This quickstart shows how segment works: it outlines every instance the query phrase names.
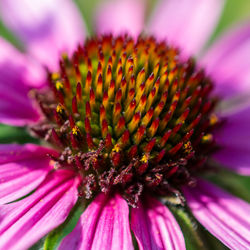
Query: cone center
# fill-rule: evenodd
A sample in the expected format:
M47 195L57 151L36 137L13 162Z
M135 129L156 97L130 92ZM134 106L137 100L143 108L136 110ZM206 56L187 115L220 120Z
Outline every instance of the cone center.
M54 159L57 163L55 168L69 168L81 175L82 183L80 189L80 194L89 199L98 192L110 192L115 189L119 191L131 205L135 206L140 195L144 192L153 192L159 195L165 195L178 192L178 188L182 185L190 185L198 172L205 169L205 161L214 144L211 132L217 122L217 118L213 113L216 100L210 95L213 85L210 79L205 76L204 72L197 67L192 59L185 61L181 60L179 50L163 42L159 43L152 37L139 37L136 41L127 36L114 37L110 36L104 36L88 40L83 46L79 46L72 57L65 55L61 59L59 72L49 72L49 91L36 93L45 120L32 128L35 133L55 146L62 153L58 159Z

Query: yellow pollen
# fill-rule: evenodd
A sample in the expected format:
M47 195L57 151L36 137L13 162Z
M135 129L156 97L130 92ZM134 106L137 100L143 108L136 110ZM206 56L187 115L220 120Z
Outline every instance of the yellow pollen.
M75 125L72 129L72 133L75 135L77 135L79 132L79 128L76 126Z
M210 117L210 124L211 126L215 125L218 121L218 117L214 114L213 113Z
M202 137L202 142L206 143L207 142L211 142L213 139L213 135L211 134L207 134Z
M184 144L184 149L185 153L189 154L189 152L190 154L192 150L192 146L190 141L188 141L188 142Z
M63 84L59 81L57 81L56 84L56 89L58 90L63 88Z
M120 148L119 144L117 144L113 147L112 151L115 152L119 152L120 150Z
M58 104L56 110L57 113L62 113L63 112L63 108L61 104Z
M144 163L147 163L149 159L149 155L148 154L144 154L141 159L140 161Z

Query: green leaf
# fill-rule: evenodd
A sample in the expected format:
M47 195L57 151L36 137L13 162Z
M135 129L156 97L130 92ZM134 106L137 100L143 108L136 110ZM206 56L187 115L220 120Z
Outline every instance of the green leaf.
M39 144L39 140L35 138L30 136L25 127L15 127L2 124L0 124L0 144L9 143L21 143L19 144L27 143L34 143Z
M85 207L82 202L78 201L77 203L72 210L69 215L65 222L60 226L54 230L50 233L48 235L45 240L44 245L44 250L50 250L57 249L58 246L62 239L72 231L76 225Z
M186 249L190 250L194 250L207 249L204 244L201 238L197 229L196 221L192 219L190 215L182 208L176 207L170 207L171 212L173 213L177 221L181 228L185 239Z

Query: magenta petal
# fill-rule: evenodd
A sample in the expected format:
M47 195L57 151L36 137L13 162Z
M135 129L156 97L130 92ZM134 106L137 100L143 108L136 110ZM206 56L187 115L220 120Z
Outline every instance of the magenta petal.
M200 180L195 188L184 188L184 194L189 206L197 220L212 234L231 249L249 249L250 245L250 219L249 214L250 208L250 204L247 203L235 197L213 185L207 182Z
M42 0L44 1L36 0L3 0L0 5L1 9L0 9L2 18L6 25L16 33L28 46L27 50L43 64L53 69L56 69L59 57L62 52L67 52L71 53L76 47L85 37L85 28L83 24L81 15L73 1L69 0Z
M250 92L250 56L249 58L250 50L250 25L248 24L243 26L235 28L234 30L230 30L223 36L217 40L206 53L202 60L202 64L205 65L207 71L216 82L216 87L215 92L225 98L232 97L240 94L244 95L248 93L248 99Z
M8 203L22 197L26 195L36 188L45 178L48 173L52 168L50 164L50 159L46 154L51 154L56 155L57 153L53 150L30 144L24 146L12 144L13 145L0 145L0 204Z
M222 148L217 152L213 155L214 159L218 162L222 164L227 168L241 175L245 175L250 176L250 155L249 150L242 149L238 149L233 147L224 147L226 148Z
M143 28L145 7L142 0L119 0L121 1L114 0L106 1L100 5L95 15L96 21L96 28L98 33L109 33L116 34L127 33L131 35L136 36L141 32Z
M58 153L54 150L49 148L47 148L32 144L18 145L20 144L0 144L0 164L9 163L9 162L13 162L25 159L29 159L33 157L43 157L47 154L50 154L57 157Z
M161 0L155 10L149 24L148 30L160 39L165 39L179 46L186 54L191 55L197 54L207 41L215 28L220 16L224 4L224 0Z
M4 40L4 39L0 37L0 65L1 75L3 70L7 71L10 75L10 73L14 74L19 73L20 76L23 84L26 86L35 88L39 88L43 87L46 81L47 76L45 71L42 67L29 57L19 51L8 42ZM14 84L18 87L22 87L21 83L19 82L11 82L11 85ZM13 67L20 70L17 72L10 71Z
M0 123L4 123L12 125L22 126L28 123L37 121L39 119L39 115L34 108L31 100L28 96L31 87L40 87L44 85L45 77L44 72L27 58L5 41L2 39L0 39Z
M112 249L114 250L119 249L125 249L129 250L133 248L129 226L129 209L126 201L122 199L119 195L115 195L114 197L110 198L103 194L99 194L95 200L90 204L80 218L80 219L74 230L67 236L65 238L60 245L59 249L66 249L64 250L72 249L76 250L79 249L103 249L107 250Z
M163 205L158 201L154 198L148 197L147 200L142 203L140 203L138 208L133 208L131 212L131 227L139 244L139 248L147 250L148 249L166 249L181 250L185 249L185 244L183 235L179 226L174 217L167 207Z
M47 178L36 191L36 192L24 199L18 202L6 205L0 205L0 249L27 249L49 232L64 222L64 221L77 200L78 196L77 186L79 181L74 176L73 172L65 170L59 170L47 176Z
M214 136L216 141L220 148L213 156L217 161L235 171L241 174L250 174L250 112L250 106L232 114L225 115L226 122L222 127L215 131Z

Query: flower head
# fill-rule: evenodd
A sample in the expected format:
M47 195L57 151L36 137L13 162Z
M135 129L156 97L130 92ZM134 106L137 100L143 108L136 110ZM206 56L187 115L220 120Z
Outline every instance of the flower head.
M192 60L182 62L179 56L179 51L163 42L159 43L152 37L140 37L136 40L126 36L115 37L111 35L89 40L75 52L73 58L69 58L65 55L60 64L60 71L49 74L51 92L37 93L37 99L46 118L31 128L38 136L49 141L61 150L61 157L54 159L57 163L57 168L69 168L75 170L81 175L83 181L79 191L88 199L100 191L107 193L111 191L118 190L132 206L136 206L141 194L154 192L160 194L179 194L178 189L183 185L195 182L192 175L200 171L204 163L213 142L211 130L217 123L217 118L212 112L216 100L209 96L212 89L212 83L204 74L203 70L198 70Z
M249 237L250 222L248 218L249 204L231 195L202 179L207 172L220 171L223 166L214 163L213 159L239 172L249 174L248 140L249 104L243 97L236 111L218 112L221 103L242 90L246 92L242 97L248 96L249 88L244 77L240 78L239 88L232 84L226 85L228 80L221 72L228 72L236 60L240 72L248 72L237 60L249 47L249 27L241 29L235 42L230 36L224 39L223 48L219 43L198 65L190 56L199 49L215 24L222 6L222 1L190 1L176 2L171 0L159 4L157 15L153 18L146 33L140 35L142 19L134 25L127 15L141 11L139 17L143 18L141 1L122 0L103 6L98 15L97 23L104 34L83 40L84 27L79 22L78 13L72 2L65 0L54 4L43 2L40 13L46 12L45 18L36 15L33 3L26 3L31 13L37 17L41 33L35 29L10 0L2 5L16 10L16 15L4 14L3 19L28 45L28 50L33 59L23 56L4 42L0 44L10 52L3 55L3 63L13 60L13 64L3 64L0 68L15 94L6 91L2 103L6 105L0 111L0 121L16 125L28 125L29 132L51 148L27 144L22 146L17 144L1 145L0 161L2 177L0 181L0 235L0 247L6 249L20 249L27 248L64 222L75 204L86 207L72 232L66 236L60 244L59 249L129 249L133 247L131 229L140 249L186 249L181 229L169 209L180 211L189 207L198 221L227 246L233 249L246 249L250 246ZM210 12L215 6L216 11L204 30L196 23L203 18L200 13ZM231 63L221 65L228 50L236 50ZM46 71L33 62L34 58L47 67ZM12 72L17 72L17 82L9 72L5 67L10 67ZM72 23L72 31L64 17L66 13ZM173 10L181 12L179 19L172 15ZM16 61L8 57L11 53L19 56ZM120 21L118 26L106 13ZM231 151L237 160L229 161ZM62 12L57 10L57 6L62 6ZM198 39L194 34L199 34L203 39ZM188 27L182 27L184 19ZM0 81L0 89L5 85ZM226 90L220 86L230 86ZM247 150L242 149L242 145L246 145Z

